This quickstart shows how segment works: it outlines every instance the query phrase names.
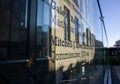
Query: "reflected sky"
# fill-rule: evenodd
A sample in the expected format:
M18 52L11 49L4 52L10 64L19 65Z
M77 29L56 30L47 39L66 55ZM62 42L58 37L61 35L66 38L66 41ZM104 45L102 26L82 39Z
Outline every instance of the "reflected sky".
M115 44L115 41L120 39L120 8L119 10L120 6L120 0L100 0L100 2L103 14L105 23L108 36L109 41L109 45L112 46Z

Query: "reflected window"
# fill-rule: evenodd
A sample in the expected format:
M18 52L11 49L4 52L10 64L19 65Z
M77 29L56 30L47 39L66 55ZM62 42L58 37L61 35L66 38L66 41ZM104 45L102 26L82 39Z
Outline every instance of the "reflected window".
M82 22L81 28L81 32L82 40L82 44L85 44L87 40L85 39L87 39L84 31L84 24Z
M86 42L87 38L86 39L85 33L83 33L82 38L82 42L85 46Z
M79 5L78 4L78 0L74 0L74 2L78 7Z
M65 40L71 41L70 40L70 12L64 5L64 11L65 15L64 18L64 22L65 26L64 33Z
M13 9L12 18L12 22L11 37L11 48L10 52L11 50L11 55L15 57L20 56L18 57L26 56L26 46L27 48L26 44L27 36L26 37L27 33L27 17L26 19L27 15L27 4L28 6L27 2L28 4L27 0L14 0L13 3Z
M91 42L91 33L89 28L86 28L86 35L87 45L90 46Z
M75 17L75 40L78 44L79 42L79 21L77 17Z

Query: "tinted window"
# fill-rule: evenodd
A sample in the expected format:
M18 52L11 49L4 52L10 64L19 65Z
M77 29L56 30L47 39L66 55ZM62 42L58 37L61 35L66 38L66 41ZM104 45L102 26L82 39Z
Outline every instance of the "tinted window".
M1 0L0 3L0 57L1 61L3 59L16 59L20 58L21 59L26 57L26 38L27 32L26 34L27 28L27 0Z

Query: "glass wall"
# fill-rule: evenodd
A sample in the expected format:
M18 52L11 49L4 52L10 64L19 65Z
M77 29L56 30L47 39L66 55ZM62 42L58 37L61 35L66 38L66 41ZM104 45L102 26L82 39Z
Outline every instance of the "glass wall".
M105 18L101 17L100 12L98 9L99 9L98 6L98 5L94 5L98 3L96 2L98 1L94 1L93 5L94 3L93 8L95 9L93 10L94 14L93 13L94 19L94 25L95 29L94 27L95 37L95 44L96 50L95 55L95 59L99 59L97 60L99 61L95 60L99 63L97 64L101 63L99 64L104 63L104 59L105 57L103 52L103 48L106 47L108 47L107 38L105 35L105 32L102 20Z
M20 59L27 58L29 51L28 47L30 46L29 43L30 38L34 37L36 39L35 42L36 42L35 45L37 47L33 47L35 51L36 53L37 51L37 57L44 57L48 56L49 38L50 19L50 6L47 2L47 1L45 2L41 0L38 0L37 5L37 12L36 16L37 20L36 26L33 31L35 32L31 33L30 32L31 29L29 23L27 23L29 18L28 17L28 0L11 0L13 1L6 0L2 0L0 3L0 12L1 10L0 16L1 20L0 18L0 46L0 60ZM42 11L44 12L41 12ZM33 37L30 37L31 36Z
M21 1L17 0L12 1L6 0L1 0L0 3L0 19L1 17L0 22L0 60L17 59L18 59L26 58L27 50L26 52L27 45L26 47L27 37L27 13L28 1L26 0L19 0Z
M98 5L97 1L93 1L93 7L94 11L93 9L93 14L94 18L93 16L94 20L94 30L95 34L94 32L95 38L95 50L94 61L93 62L94 66L95 66L100 70L96 70L97 74L99 72L102 74L99 74L98 79L96 82L96 84L98 84L99 81L102 81L99 83L103 83L105 79L106 64L105 59L106 61L106 57L104 53L104 48L107 47L108 47L107 38L105 35L106 31L105 33L104 26L102 25L104 25L102 21L104 20L103 16L101 16L100 11L99 7L98 9Z
M35 82L39 82L41 84L46 84L45 81L45 80L49 74L48 73L48 61L47 57L49 56L49 49L50 21L50 9L51 7L47 0L1 0L0 3L0 68L1 66L0 73L0 84L35 84ZM37 76L36 74L37 72ZM35 79L36 77L36 81Z
M0 3L0 68L1 66L0 73L0 84L2 80L7 81L6 84L10 83L11 84L56 84L54 83L63 84L76 84L80 83L83 84L87 83L96 84L103 84L103 78L105 69L104 62L104 58L103 47L107 45L107 40L103 26L97 2L97 0L1 0Z

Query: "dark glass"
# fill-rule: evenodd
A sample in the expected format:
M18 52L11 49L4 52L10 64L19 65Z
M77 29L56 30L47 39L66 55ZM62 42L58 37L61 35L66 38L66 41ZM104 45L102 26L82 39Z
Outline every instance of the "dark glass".
M1 0L0 3L0 60L3 59L5 59L8 55L8 45L10 38L10 31L11 17L10 19L11 13L11 2L8 0Z
M80 11L83 13L84 8L83 10L84 6L83 8L84 4L84 2L83 4L84 0L80 0Z
M26 56L26 49L27 45L26 47L27 37L27 0L17 0L13 1L13 6L12 17L12 21L11 36L11 56L13 56L15 58L25 58Z
M0 3L0 60L8 59L12 59L25 58L26 56L26 39L27 23L27 0L1 0Z

